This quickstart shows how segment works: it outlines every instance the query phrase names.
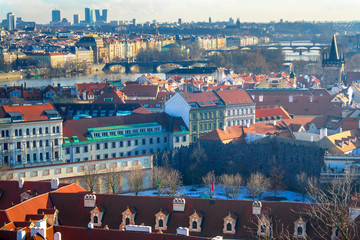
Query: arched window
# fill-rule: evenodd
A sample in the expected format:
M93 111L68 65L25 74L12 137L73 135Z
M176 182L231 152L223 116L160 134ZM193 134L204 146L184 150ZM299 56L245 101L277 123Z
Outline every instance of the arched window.
M297 231L297 235L301 236L302 234L303 236L303 227L302 226L298 226Z
M42 128L39 128L39 134L42 134Z
M36 135L36 130L37 129L33 128L33 135Z
M22 129L19 129L19 136L22 136Z
M60 129L58 125L56 128L56 132L59 133L60 133Z
M97 224L98 222L98 216L94 216L93 221L94 224Z
M45 129L45 134L48 134L49 132L49 128L47 126Z
M130 225L130 220L131 219L127 218L125 220L125 225Z
M30 135L30 131L27 127L26 131L26 135Z
M227 231L230 232L232 231L232 224L231 223L227 223L226 228Z
M197 221L193 221L192 224L192 229L196 230L197 228Z
M19 130L15 129L15 136L18 136L18 131Z
M163 220L161 219L160 218L158 224L159 228L163 228Z

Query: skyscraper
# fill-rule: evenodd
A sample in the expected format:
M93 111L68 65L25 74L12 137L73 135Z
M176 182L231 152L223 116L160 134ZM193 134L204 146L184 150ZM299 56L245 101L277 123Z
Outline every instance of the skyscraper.
M74 14L73 19L73 24L79 24L79 15L78 14Z
M93 23L93 10L89 8L85 8L85 22L88 23Z
M8 30L11 31L16 29L16 18L14 13L10 12L7 15Z
M60 10L54 9L56 10L52 10L52 23L56 23L60 22L61 18L60 14Z
M101 16L100 11L101 10L97 9L95 11L96 22L99 23L103 23L107 22L107 11L108 11L107 9L103 9L102 11L102 15Z

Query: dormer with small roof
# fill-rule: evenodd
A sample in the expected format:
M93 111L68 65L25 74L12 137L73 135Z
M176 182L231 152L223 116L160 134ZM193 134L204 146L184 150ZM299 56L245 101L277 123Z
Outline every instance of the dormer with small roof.
M223 232L225 234L235 234L236 230L236 224L238 217L235 213L229 212L227 216L224 217L224 221Z
M306 230L306 226L307 222L304 218L300 216L299 219L294 222L294 235L293 233L294 238L299 239L306 239L307 235Z
M125 229L125 226L128 225L135 225L135 220L136 210L133 208L126 207L128 208L123 212L122 213L122 223L120 225L120 230Z
M97 206L91 210L90 213L90 221L94 226L98 227L102 226L102 221L105 210L104 207L100 206Z
M169 215L170 217L170 212L165 210L162 210L162 209L156 214L155 215L155 229L161 231L165 231L167 230Z
M201 232L201 226L204 214L201 212L194 210L194 212L193 214L189 216L189 231L192 232Z

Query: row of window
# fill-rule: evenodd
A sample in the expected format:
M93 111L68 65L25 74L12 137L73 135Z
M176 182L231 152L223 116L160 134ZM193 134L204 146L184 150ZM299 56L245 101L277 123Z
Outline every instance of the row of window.
M227 112L227 116L238 116L242 115L253 114L255 113L255 109L251 108L247 108L245 109L236 109L228 110Z
M129 134L134 134L150 132L159 131L162 129L160 127L156 127L154 128L144 128L138 129L122 130L114 131L104 132L98 133L100 132L93 133L94 137L104 137L120 135Z
M246 119L244 120L228 121L228 126L234 126L245 125L249 123L249 124L253 124L254 122L254 120L252 119Z
M23 129L15 129L13 135L14 136L23 136L38 135L54 133L60 133L60 127L58 126L53 126L52 128L52 132L50 132L50 128L49 127L41 128L41 127L37 129L38 128L32 128L32 130L28 128L24 131L26 132L24 134ZM1 137L10 137L10 131L8 130L2 130L1 133Z
M20 142L16 142L16 149L21 149L28 148L26 149L32 148L45 147L49 147L50 145L50 140L40 140L38 141L32 141ZM11 147L11 143L4 143L3 146L3 150L9 150ZM54 139L54 146L59 146L59 141L58 139Z
M33 162L42 161L50 161L51 159L51 157L50 152L44 152L46 153L41 153L37 154L37 153L22 155L24 154L20 154L16 155L16 164L20 164ZM54 157L57 161L59 158L59 151L54 151ZM8 164L9 162L10 156L4 156L4 163Z
M212 119L216 117L223 116L223 112L215 111L213 112L207 112L197 113L197 114L195 113L191 114L191 119Z
M65 169L61 168L57 168L52 170L48 169L41 171L35 170L30 173L30 177L37 177L42 174L42 176L46 176L50 175L50 171L54 171L53 172L54 175L58 175L64 173L73 173L76 168L78 172L84 172L85 170L85 166L81 166L77 167L68 167ZM114 162L110 164L102 163L104 164L96 165L94 164L90 166L92 170L98 169L99 170L103 170L107 168L108 166L112 168L122 167L126 167L130 165L134 166L135 165L139 165L139 160L134 160L130 161L124 161L120 163ZM21 172L18 177L22 177L25 178L26 176L26 172ZM12 179L14 178L14 174L9 174L7 178ZM146 159L145 158L144 163L144 164L148 164L150 160Z

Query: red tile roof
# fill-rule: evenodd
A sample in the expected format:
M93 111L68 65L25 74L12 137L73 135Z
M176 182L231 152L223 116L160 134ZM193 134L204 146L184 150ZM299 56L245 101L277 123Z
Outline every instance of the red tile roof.
M238 104L247 103L254 103L254 102L250 95L244 90L235 90L231 91L225 91L215 92L223 101L225 104L226 105Z
M260 118L276 116L282 116L282 119L289 119L291 118L288 112L282 107L278 107L278 108L259 109L256 109L255 114L255 118Z
M39 121L50 120L44 112L46 110L55 110L52 104L51 103L47 103L47 104L36 105L32 105L12 106L1 106L0 117L5 117L6 113L15 112L19 112L22 114L24 121Z
M217 95L215 92L197 92L195 93L181 93L181 96L189 103L197 103L198 107L202 107L217 106L216 101L221 101L221 100Z
M76 87L77 85L77 90L81 92L85 90L87 92L89 92L95 90L101 90L107 85L109 84L107 83L85 83L81 84L77 84Z

